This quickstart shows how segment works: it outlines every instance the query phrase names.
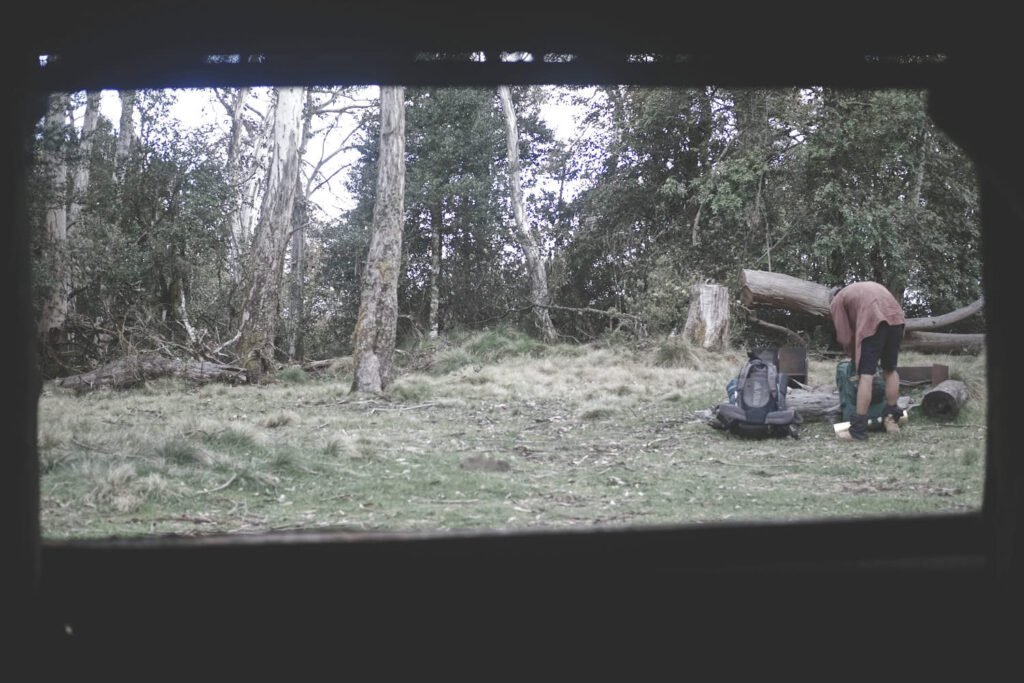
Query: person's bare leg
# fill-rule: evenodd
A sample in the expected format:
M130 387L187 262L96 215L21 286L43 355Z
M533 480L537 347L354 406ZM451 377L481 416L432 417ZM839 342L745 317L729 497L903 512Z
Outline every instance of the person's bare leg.
M859 381L856 398L856 413L860 415L867 415L870 406L873 390L873 375L861 374L859 377Z
M900 393L899 378L899 373L895 370L883 370L883 376L885 380L885 398L888 406L893 406L897 405Z
M895 369L891 370L887 370L883 369L883 375L885 382L885 391L886 407L884 412L883 423L887 432L891 434L900 433L899 424L900 414L897 407L899 396L899 374Z

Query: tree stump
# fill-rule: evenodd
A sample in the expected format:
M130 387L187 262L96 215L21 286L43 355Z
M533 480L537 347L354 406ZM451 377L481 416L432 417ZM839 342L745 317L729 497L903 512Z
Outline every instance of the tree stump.
M693 288L689 310L683 332L684 338L694 344L711 351L724 351L729 332L730 322L728 288L722 285L702 284Z
M946 380L924 394L922 398L922 408L927 416L942 420L952 420L957 416L961 407L969 398L967 386L962 382L955 380Z

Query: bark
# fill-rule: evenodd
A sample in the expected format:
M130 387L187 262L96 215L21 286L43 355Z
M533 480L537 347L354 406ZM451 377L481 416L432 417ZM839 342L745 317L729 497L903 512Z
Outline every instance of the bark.
M296 195L293 220L294 228L291 240L290 285L288 332L288 359L301 361L304 356L304 330L305 312L304 285L306 273L306 230L308 219L310 196L306 189L309 185L302 182L301 172L296 177ZM303 119L303 139L299 152L300 163L304 157L311 134L312 114L312 93L307 90Z
M143 355L134 357L123 358L90 372L52 380L55 386L74 390L81 393L100 388L124 388L137 385L156 378L174 376L198 382L220 381L233 382L241 382L245 380L245 373L242 368L205 361L182 360L155 355Z
M817 419L830 419L840 416L840 397L838 391L826 392L798 389L789 389L786 394L786 407L798 412L804 420Z
M44 345L59 333L68 315L71 286L67 224L67 173L65 136L67 127L67 110L70 97L62 92L50 96L47 112L44 119L42 148L40 163L48 199L44 216L45 240L50 270L50 284L42 302L38 324L38 335Z
M693 287L689 309L683 332L684 338L694 344L711 351L723 351L728 339L730 322L728 288L713 284L704 284Z
M241 144L244 127L242 116L249 92L249 88L239 88L231 105L231 122L227 156L227 174L235 194L236 203L229 217L230 237L229 271L233 282L237 285L242 281L242 261L241 246L248 242L246 223L243 214L247 198L245 174L241 166Z
M430 281L430 302L428 326L429 330L429 338L433 339L438 337L439 331L438 313L439 309L439 288L441 253L441 233L443 222L442 208L436 205L431 212L431 258Z
M128 90L119 92L121 104L121 110L118 134L115 151L115 181L119 174L123 174L123 169L132 149L135 134L134 125L134 114L136 95L135 91Z
M985 338L984 333L967 334L928 332L915 331L905 333L901 348L923 352L944 353L978 353L984 348Z
M544 341L551 343L558 339L546 307L548 303L548 291L545 265L541 257L537 238L526 222L524 197L521 183L518 144L518 129L509 86L499 86L498 91L505 117L511 190L511 202L515 221L526 260L530 279L531 299L538 328Z
M353 335L353 363L354 367L353 392L380 393L391 382L397 325L397 295L404 214L405 134L404 88L400 86L381 86L381 119L379 160L372 233L362 282L360 309Z
M962 382L950 379L941 383L924 394L921 405L925 414L930 417L942 420L953 420L958 414L960 409L969 398L969 393L966 385Z
M241 318L239 348L241 362L246 369L249 382L259 382L274 366L274 340L279 314L279 302L285 252L292 224L295 190L299 171L302 125L303 87L285 87L278 89L273 124L273 140L268 167L266 188L250 254L247 292Z
M983 310L984 303L983 298L980 298L969 305L943 315L932 317L907 319L905 330L908 332L913 331L936 330L946 328L967 318Z
M740 275L740 299L745 306L760 305L776 308L801 311L829 318L830 314L828 295L830 289L823 285L779 273L743 269Z
M87 93L87 100L82 129L80 134L77 157L72 178L68 216L68 226L69 234L78 229L88 192L90 177L90 169L94 134L98 123L101 93L97 90Z

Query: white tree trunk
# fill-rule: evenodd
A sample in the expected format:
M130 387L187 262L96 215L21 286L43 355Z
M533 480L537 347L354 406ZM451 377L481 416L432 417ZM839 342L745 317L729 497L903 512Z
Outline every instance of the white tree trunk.
M290 264L290 293L288 309L288 359L302 361L304 356L304 313L305 309L304 288L306 272L306 230L310 197L306 188L311 188L311 183L303 183L301 172L297 175L294 206L293 231L291 241ZM304 158L311 135L313 104L312 93L307 91L302 125L304 131L299 152L300 160Z
M441 232L443 219L441 206L437 205L431 212L431 257L430 280L430 303L428 324L429 332L429 338L434 339L439 336L439 288L441 257Z
M537 325L544 340L549 343L556 341L557 336L548 311L548 291L545 265L540 255L538 240L526 222L524 198L521 183L518 147L518 129L509 86L499 86L498 91L505 117L511 189L511 202L517 229L519 233L521 245L525 254L530 278L531 292L531 302L533 306Z
M381 86L381 122L376 201L374 206L372 233L362 282L360 310L353 334L353 363L354 367L353 392L381 393L391 380L397 328L397 296L404 215L405 132L404 88L400 86Z
M274 335L277 327L284 258L292 225L294 200L300 162L299 153L302 137L303 87L285 87L277 89L277 100L274 110L273 134L265 192L251 250L247 293L241 317L239 350L249 381L258 382L265 373L274 369Z
M247 174L241 165L242 137L244 128L242 116L250 89L244 87L237 90L230 110L231 120L227 156L227 175L233 190L236 203L228 219L230 235L228 265L230 276L236 285L242 281L243 245L248 243L247 230L243 221L243 208L248 200L246 189L250 185L246 181Z
M38 326L39 337L44 342L62 329L68 313L70 289L70 272L67 225L67 173L65 136L67 131L67 111L70 97L62 92L51 96L43 124L44 132L40 161L48 198L44 216L44 228L46 241L47 261L50 271L50 282L42 304Z
M119 91L121 107L118 136L115 151L115 181L122 172L133 145L135 133L134 122L134 115L136 96L135 91Z
M721 285L705 284L693 287L687 319L683 331L684 338L696 345L712 351L721 351L725 349L728 339L730 327L728 288Z
M73 174L68 215L68 229L70 234L79 228L79 223L88 191L90 178L90 164L92 152L94 134L98 123L101 93L97 91L88 92L82 129L79 136L78 152Z

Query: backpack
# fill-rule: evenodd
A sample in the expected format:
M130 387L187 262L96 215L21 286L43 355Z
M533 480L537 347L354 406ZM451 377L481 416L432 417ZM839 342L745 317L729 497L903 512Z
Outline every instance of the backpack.
M777 350L748 351L748 358L735 378L727 384L728 401L718 405L713 411L712 427L728 431L738 436L750 438L787 437L799 438L799 426L802 422L801 416L793 410L786 407L787 375L779 371Z
M836 382L839 394L842 417L842 421L850 421L856 413L856 399L860 375L856 373L855 367L850 359L838 362L836 373ZM885 381L880 374L876 373L873 379L872 394L868 412L869 423L882 417L886 405L885 398Z

